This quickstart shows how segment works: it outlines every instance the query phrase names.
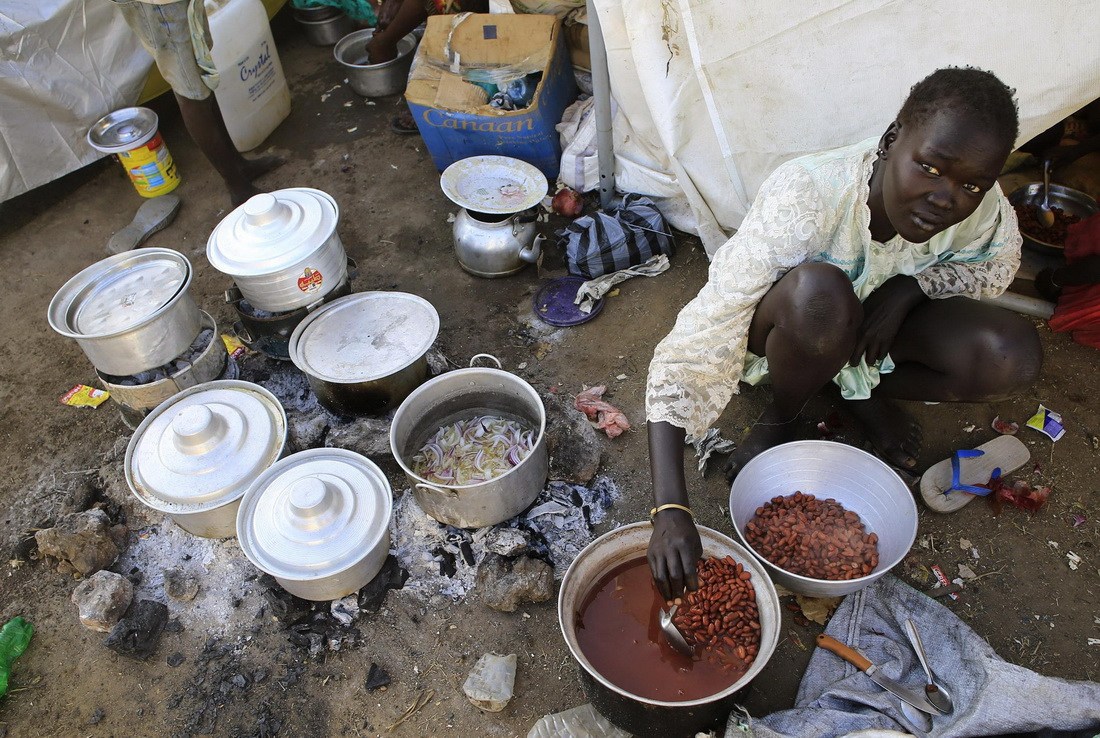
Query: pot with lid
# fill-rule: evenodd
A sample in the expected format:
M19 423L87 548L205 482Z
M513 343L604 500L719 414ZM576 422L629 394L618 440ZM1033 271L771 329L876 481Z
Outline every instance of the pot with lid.
M275 396L259 385L238 380L218 380L188 388L161 404L141 422L128 444L124 464L126 480L133 494L148 507L167 514L185 530L201 537L223 538L235 535L237 508L250 483L282 455L287 435L286 413Z
M336 414L382 413L400 404L428 376L427 353L439 332L439 315L431 303L415 295L399 292L376 291L357 293L333 301L317 309L301 321L290 337L289 352L291 360L307 377L310 385L322 405Z
M173 250L161 248L141 248L112 256L91 265L68 280L53 297L48 309L49 325L61 335L75 340L98 371L121 377L136 374L167 364L187 351L201 331L202 314L189 292L193 271L186 257Z
M359 454L343 449L318 448L300 452L282 459L255 479L245 494L237 516L237 538L246 557L260 570L271 575L291 594L308 600L323 601L338 599L362 588L378 574L388 555L392 493L386 477L374 463Z
M547 180L540 170L525 162L510 157L489 155L471 157L454 162L441 174L441 186L446 196L462 208L455 220L453 231L456 256L462 269L474 275L488 278L508 276L537 261L543 239L537 232L537 206L547 194Z
M217 270L233 278L242 296L256 309L275 313L292 311L314 303L347 279L347 256L336 229L339 219L339 209L334 199L320 190L302 187L285 189L256 195L234 210L216 226L207 242L207 259Z

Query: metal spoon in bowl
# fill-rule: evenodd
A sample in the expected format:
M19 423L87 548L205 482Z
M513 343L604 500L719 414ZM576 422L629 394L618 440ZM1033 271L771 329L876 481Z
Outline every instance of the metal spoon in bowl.
M673 605L670 610L666 612L662 607L659 613L659 624L666 638L670 645L679 652L688 657L692 656L694 651L693 647L686 641L672 620L678 610L678 605Z
M911 619L907 619L905 626L906 633L926 674L928 682L925 688L926 697L933 706L944 714L950 714L953 710L953 703L951 695L946 686L936 681L935 676L928 663L927 657L918 631L915 622Z
M1036 216L1041 225L1046 228L1051 228L1055 223L1055 215L1049 204L1051 160L1047 159L1043 161L1043 199L1036 209Z

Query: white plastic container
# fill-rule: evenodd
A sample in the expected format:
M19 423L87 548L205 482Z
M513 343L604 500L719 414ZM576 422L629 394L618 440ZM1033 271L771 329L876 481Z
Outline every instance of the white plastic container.
M291 104L290 93L273 38L265 8L261 0L205 0L213 42L211 54L220 79L215 95L233 143L239 151L248 151L258 146L289 114Z

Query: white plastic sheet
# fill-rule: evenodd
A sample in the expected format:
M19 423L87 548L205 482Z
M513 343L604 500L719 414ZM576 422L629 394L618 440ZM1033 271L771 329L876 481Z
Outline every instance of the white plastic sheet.
M1100 95L1100 44L1096 43L1095 3L1079 0L1050 4L983 0L961 3L938 0L824 0L812 3L788 0L765 3L730 0L664 0L657 2L594 0L607 46L613 96L619 107L614 123L618 189L654 196L675 227L698 234L711 254L741 222L759 185L777 165L795 156L847 144L884 132L913 84L939 66L970 65L991 70L1017 91L1021 117L1021 143Z
M88 145L85 136L88 129L103 114L134 103L153 63L110 0L6 0L0 4L0 202L71 172L103 156Z

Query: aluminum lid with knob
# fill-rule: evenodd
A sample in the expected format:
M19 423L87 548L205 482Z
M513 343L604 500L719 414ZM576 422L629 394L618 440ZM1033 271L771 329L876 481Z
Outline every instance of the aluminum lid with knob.
M239 380L219 380L194 386L170 398L153 410L138 427L130 441L125 458L125 476L134 495L149 507L170 514L183 528L196 532L188 523L196 521L206 531L211 524L221 529L221 535L230 536L235 532L235 507L222 511L224 507L239 501L252 481L282 455L287 433L287 421L285 411L275 396L259 385ZM202 513L213 513L213 517L201 517Z
M373 291L357 293L335 300L312 313L298 325L290 339L290 357L294 364L306 374L324 381L346 384L371 381L387 377L423 357L436 339L440 325L438 313L432 304L419 296L400 292Z
M302 187L285 189L255 195L233 211L215 227L207 243L207 257L213 267L230 276L241 277L267 275L295 265L314 254L334 234L339 218L339 209L335 200L326 193L315 189Z
M354 452L341 449L319 448L300 452L280 460L254 481L242 499L237 518L238 541L247 558L261 570L275 577L289 591L304 598L318 600L337 598L359 589L377 574L389 553L389 522L392 508L391 488L384 474L372 461Z

